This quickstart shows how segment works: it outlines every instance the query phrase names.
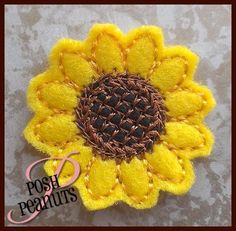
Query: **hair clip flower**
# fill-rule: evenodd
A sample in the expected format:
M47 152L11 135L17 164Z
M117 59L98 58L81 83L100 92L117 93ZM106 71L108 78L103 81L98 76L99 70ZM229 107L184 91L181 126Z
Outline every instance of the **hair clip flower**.
M51 156L63 156L73 150L78 150L78 154L72 156L81 165L81 173L74 185L78 190L85 206L91 210L106 208L119 201L123 201L132 207L139 209L150 208L156 204L160 190L171 192L177 195L187 192L193 184L194 178L193 168L190 160L197 157L209 155L212 149L214 139L212 134L203 122L204 118L215 105L215 101L208 88L193 82L193 76L198 63L198 56L183 46L164 47L162 32L160 28L153 26L144 26L132 30L125 36L116 26L109 24L96 24L92 28L86 40L80 41L69 39L62 39L53 48L49 57L49 68L31 80L28 89L28 103L35 113L34 117L28 124L24 131L25 138L37 149ZM67 162L58 180L64 181L73 174L74 168ZM50 161L45 163L45 170L49 175L53 175L60 161Z

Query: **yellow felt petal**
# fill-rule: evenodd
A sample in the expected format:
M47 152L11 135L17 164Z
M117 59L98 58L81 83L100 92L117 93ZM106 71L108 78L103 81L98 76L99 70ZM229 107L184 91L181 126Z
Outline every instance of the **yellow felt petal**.
M88 168L85 174L87 175L87 179L86 179L88 190L90 190L92 197L97 198L101 197L102 196L109 196L113 191L118 182L116 167L116 164L114 160L108 160L104 161L100 158L95 158L94 156L94 160Z
M114 25L110 24L95 24L91 29L85 44L85 51L87 55L91 57L93 66L99 73L104 72L112 72L115 68L120 72L124 71L124 58L122 41L123 39L123 35L119 28Z
M211 154L214 142L214 136L210 130L203 124L197 124L199 125L194 125L194 128L201 134L203 141L199 146L196 146L191 148L183 149L179 149L178 152L179 153L185 158L192 159L199 157L207 156Z
M122 200L128 204L130 206L136 209L145 209L153 207L157 204L159 195L160 187L159 183L156 176L153 176L153 182L154 183L150 184L151 188L141 200L132 196L123 195L123 196Z
M42 114L37 114L28 124L24 131L24 135L27 141L33 145L33 146L41 151L46 153L52 156L57 155L69 144L77 140L77 133L79 132L77 127L73 121L75 119L74 116L61 114L61 115L50 116L46 117Z
M177 148L181 149L198 147L204 143L204 140L201 133L193 126L187 124L183 122L167 122L165 125L166 130L166 134L161 137L162 140L168 143L169 146L173 146L173 145Z
M152 84L163 92L170 91L174 89L180 85L186 80L190 80L192 79L198 64L199 60L198 56L194 53L185 47L181 46L176 46L174 47L165 48L163 52L163 56L154 71L150 77L151 84Z
M116 69L117 71L122 72L124 71L123 60L123 54L119 44L119 41L109 35L104 34L106 35L101 36L97 43L97 47L95 49L95 59L102 71L107 72L111 72Z
M201 122L208 113L215 107L216 103L216 102L212 93L207 87L199 84L195 82L190 81L186 81L183 85L183 89L187 89L190 92L197 94L202 98L202 104L201 109L189 116L188 115L188 120L192 122L193 123L197 123Z
M156 68L150 77L150 82L154 87L158 88L162 92L164 92L172 89L182 81L184 77L185 79L185 61L183 58L179 57L175 57L173 58L163 59Z
M188 80L192 80L197 67L199 62L199 58L198 55L186 47L182 46L174 46L172 47L166 47L163 53L164 53L164 60L165 58L174 57L179 57L183 58L186 62L186 79Z
M36 131L40 138L46 142L56 143L60 143L69 141L73 140L78 132L78 129L75 123L73 122L75 118L71 115L66 115L61 114L54 116L46 119L36 126Z
M43 87L48 85L55 84L59 84L59 83L63 84L60 79L60 76L56 73L50 70L51 71L47 71L31 79L31 81L30 81L27 93L27 102L32 109L37 112L40 112L41 114L45 114L45 116L52 113L51 108L49 108L47 104L41 98L41 91Z
M129 49L128 56L127 54L128 71L131 73L139 74L142 76L146 77L146 76L152 65L154 61L155 56L154 52L155 48L152 42L146 37L137 40Z
M191 81L187 81L183 84L182 88L174 92L167 94L165 100L165 104L168 110L168 114L171 118L171 121L176 121L187 120L193 123L197 123L201 122L208 113L214 108L216 103L212 94L210 90L206 87L198 84Z
M122 197L122 191L120 186L118 184L115 188L113 192L108 195L98 197L94 197L90 190L89 192L89 190L86 183L87 175L86 177L85 173L82 173L79 178L78 181L76 181L74 185L79 191L79 193L83 203L88 210L97 210L106 208L113 205L115 202L119 201ZM102 181L100 178L100 183L102 183Z
M163 44L163 38L162 34L161 29L153 26L143 26L136 29L131 30L128 34L126 40L127 63L127 70L131 73L139 74L144 77L147 77L152 70L156 65L157 61L162 54Z
M42 121L45 121L45 115L41 114L37 114L37 115L32 118L32 119L27 125L23 132L25 139L37 149L39 149L38 150L53 156L53 155L57 155L61 149L61 147L60 145L56 146L42 140L41 138L37 133L36 129L38 125L42 123Z
M55 45L52 49L50 55L49 54L50 69L56 73L61 76L62 79L68 79L74 81L78 88L81 88L91 83L93 75L96 74L89 62L89 57L85 55L84 48L84 44L80 41L69 39L60 39Z
M166 96L165 103L166 106L168 110L168 115L172 117L178 117L182 116L184 117L194 115L192 114L197 113L202 110L203 104L203 100L201 96L193 92L185 90L177 92L175 92Z
M75 54L67 53L65 53L62 58L62 70L65 74L65 76L72 80L76 83L78 87L82 88L88 85L92 82L94 75L95 77L95 73L94 71L87 60L79 55Z
M194 182L195 178L193 167L191 163L188 159L184 159L183 157L182 161L182 165L184 173L182 179L178 182L174 182L169 180L165 180L158 178L158 185L160 186L161 190L170 192L174 194L178 195L186 193L190 189Z
M178 160L177 156L172 152L165 146L161 144L157 145L154 145L154 148L153 153L149 154L150 153L145 154L146 158L153 168L156 175L161 179L165 179L174 182L178 182L182 179L183 171L181 165Z
M120 172L121 170L120 176L120 180L122 183L124 192L130 197L135 199L133 200L141 200L147 193L149 189L149 180L146 167L145 166L142 161L138 159L136 157L132 159L130 163L123 161L120 166Z
M123 53L120 43L119 45L119 40L114 36L109 34L103 33L105 34L98 35L96 39L97 39L97 41L96 46L92 49L94 49L93 53L95 58L95 61L99 67L101 71L106 72L111 72L115 70L122 72L124 71L124 64L123 66L124 60Z
M41 100L47 107L52 109L55 110L68 110L72 111L75 106L76 108L77 102L77 95L76 91L72 88L62 83L49 82L42 85L41 84L41 89L39 92L38 96Z

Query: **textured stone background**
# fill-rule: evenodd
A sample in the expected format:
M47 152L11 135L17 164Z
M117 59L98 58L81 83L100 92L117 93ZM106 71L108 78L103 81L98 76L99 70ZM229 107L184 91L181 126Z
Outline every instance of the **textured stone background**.
M201 61L195 77L197 81L208 86L213 92L218 104L214 111L205 120L216 136L216 140L213 153L209 158L198 159L194 161L196 173L196 182L188 194L179 197L164 193L160 194L159 205L149 210L138 211L123 204L119 204L103 211L89 212L85 209L80 200L74 203L44 211L34 220L26 225L68 225L79 226L83 225L96 226L184 226L188 225L199 226L226 226L231 224L231 94L231 7L226 5L125 5L113 5L105 6L90 5L76 6L51 5L42 6L6 5L5 10L5 136L5 215L12 208L18 209L17 203L28 199L24 174L26 167L34 160L39 160L43 156L22 138L22 132L27 122L33 116L27 107L25 93L30 79L47 68L47 56L53 44L62 37L70 37L74 39L84 39L93 23L114 22L125 32L132 28L146 24L158 25L163 28L166 44L184 44L200 55ZM35 171L35 176L41 173Z

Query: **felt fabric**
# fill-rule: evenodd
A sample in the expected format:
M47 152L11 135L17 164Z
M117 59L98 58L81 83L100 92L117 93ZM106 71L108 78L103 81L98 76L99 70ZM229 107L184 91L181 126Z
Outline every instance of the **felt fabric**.
M151 208L157 203L160 190L178 194L186 193L191 187L195 178L193 168L190 159L210 155L214 141L213 135L203 121L205 117L215 106L214 97L208 88L193 82L193 76L196 70L199 59L197 55L184 46L165 47L161 29L154 26L144 26L131 30L126 36L115 25L107 24L97 24L92 27L87 38L83 41L68 39L62 39L53 47L49 57L49 69L33 78L30 82L27 94L28 105L35 113L34 118L29 122L24 131L25 138L37 149L51 156L64 156L74 149L79 152L71 157L76 159L81 167L81 174L74 184L78 190L85 206L90 210L96 210L109 207L120 200L137 209ZM75 123L75 106L83 88L98 78L102 73L119 72L124 71L137 74L146 79L152 85L159 90L164 97L164 101L169 119L165 126L166 131L159 142L155 144L151 153L145 153L144 158L139 159L135 157L129 162L123 161L119 165L113 160L102 160L85 141ZM66 163L59 177L59 182L64 183L73 173L74 169L70 163ZM59 163L57 160L46 161L44 168L48 175L53 175Z

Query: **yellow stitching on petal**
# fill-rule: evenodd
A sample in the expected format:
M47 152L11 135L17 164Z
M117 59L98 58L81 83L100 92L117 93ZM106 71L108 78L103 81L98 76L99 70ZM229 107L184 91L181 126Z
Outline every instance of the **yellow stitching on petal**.
M150 69L147 75L147 79L149 79L152 74L157 66L161 64L160 60L159 62L157 62L158 56L158 49L155 43L153 42L155 41L152 41L154 45L154 60L153 64Z
M72 80L70 80L66 75L65 77L65 81L66 85L70 87L76 89L74 90L78 90L81 88Z
M95 69L98 74L101 74L101 70L97 64L96 61L96 50L98 43L98 42L100 35L98 35L94 41L93 40L91 51L91 58L92 62L91 63Z

